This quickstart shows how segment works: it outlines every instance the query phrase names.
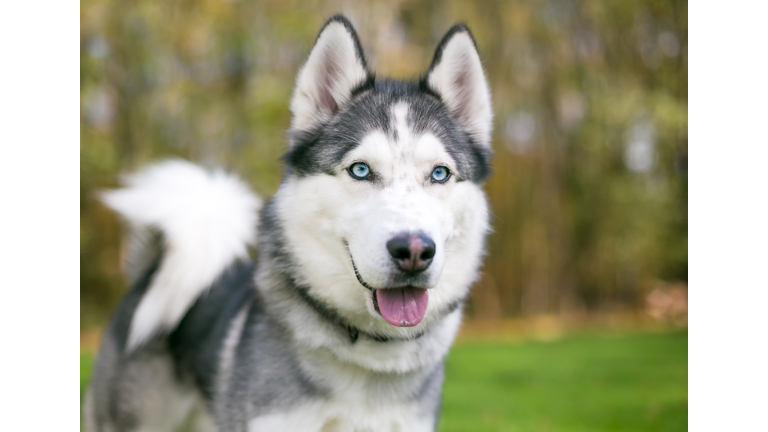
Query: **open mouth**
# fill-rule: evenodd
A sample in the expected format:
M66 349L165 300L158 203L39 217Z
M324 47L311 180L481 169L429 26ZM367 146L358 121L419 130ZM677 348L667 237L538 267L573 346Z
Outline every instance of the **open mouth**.
M387 322L395 326L402 327L411 327L420 323L424 316L428 305L428 294L426 289L419 288L408 286L409 287L386 289L377 289L373 291L373 300L375 308Z
M386 288L380 289L374 288L367 284L362 278L350 254L353 267L358 282L366 288L372 291L373 304L376 311L390 324L399 327L413 327L420 323L425 315L428 304L428 294L426 289L411 286L407 286L398 288Z

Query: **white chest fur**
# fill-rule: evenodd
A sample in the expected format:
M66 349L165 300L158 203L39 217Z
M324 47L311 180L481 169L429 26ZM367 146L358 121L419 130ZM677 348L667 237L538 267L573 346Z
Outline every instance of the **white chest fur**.
M431 405L422 400L418 393L428 379L435 364L415 368L411 371L393 372L374 372L358 365L340 362L330 351L321 349L302 349L299 353L300 364L305 374L328 393L316 399L307 399L293 407L257 417L249 422L249 431L278 431L283 432L298 431L335 432L409 432L434 431L435 412L423 407Z
M274 431L287 432L299 431L306 432L425 432L434 430L434 419L432 415L418 412L418 406L411 404L371 404L364 401L359 401L336 399L312 402L297 407L291 411L264 415L249 421L248 432Z

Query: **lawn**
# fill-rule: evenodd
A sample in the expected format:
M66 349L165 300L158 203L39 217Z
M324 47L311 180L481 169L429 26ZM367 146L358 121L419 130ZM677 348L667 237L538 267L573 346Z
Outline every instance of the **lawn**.
M596 334L568 337L552 342L530 342L514 344L464 342L454 346L447 362L440 431L567 431L571 432L630 431L670 432L687 430L687 331L670 333Z
M568 336L554 341L509 343L493 342L459 342L452 350L447 362L442 414L439 428L441 432L466 431L540 431L557 432L646 431L663 432L686 431L688 427L687 400L687 331L658 333L605 333ZM91 355L84 353L81 357L81 401L93 360Z

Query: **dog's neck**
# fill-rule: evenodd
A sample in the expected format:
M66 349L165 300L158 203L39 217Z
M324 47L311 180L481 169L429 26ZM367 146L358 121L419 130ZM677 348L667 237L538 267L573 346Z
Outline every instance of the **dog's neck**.
M256 276L256 288L265 303L265 313L271 317L270 321L278 323L288 331L296 347L302 350L319 350L331 353L339 362L355 364L370 371L406 373L425 368L430 369L443 359L453 341L461 320L461 301L441 313L440 318L410 337L396 338L371 333L351 325L338 312L314 299L308 292L309 288L296 284L291 276L289 263L280 262L280 256L262 253Z

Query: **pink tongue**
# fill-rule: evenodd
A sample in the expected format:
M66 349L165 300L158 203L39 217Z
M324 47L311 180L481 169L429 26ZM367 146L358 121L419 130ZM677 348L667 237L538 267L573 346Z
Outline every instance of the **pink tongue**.
M379 310L381 314L390 324L400 327L411 327L416 325L424 318L428 303L428 295L427 290L418 288L407 287L396 289L381 289L375 291L376 298Z

